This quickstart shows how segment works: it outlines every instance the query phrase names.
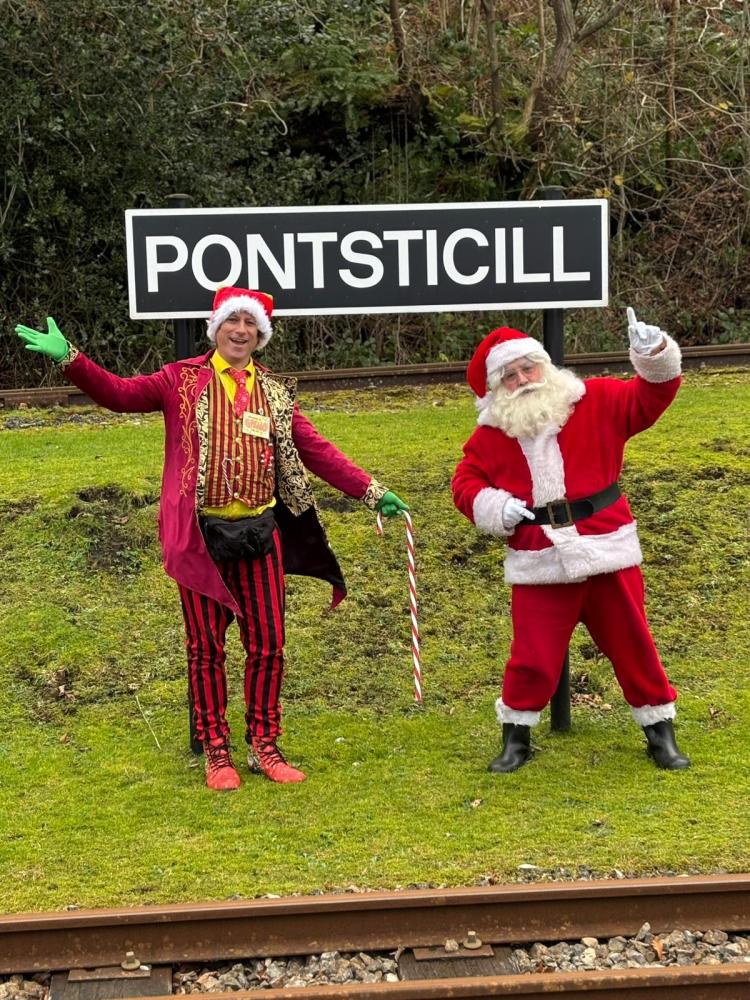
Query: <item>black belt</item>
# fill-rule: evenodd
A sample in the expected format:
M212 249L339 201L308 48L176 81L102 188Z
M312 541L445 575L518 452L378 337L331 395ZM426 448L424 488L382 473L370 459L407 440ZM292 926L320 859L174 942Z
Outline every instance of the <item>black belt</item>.
M552 501L540 507L533 508L534 520L525 523L541 525L549 525L554 528L567 527L578 521L591 516L614 503L622 494L619 484L615 482L604 489L590 496L571 501L565 498Z

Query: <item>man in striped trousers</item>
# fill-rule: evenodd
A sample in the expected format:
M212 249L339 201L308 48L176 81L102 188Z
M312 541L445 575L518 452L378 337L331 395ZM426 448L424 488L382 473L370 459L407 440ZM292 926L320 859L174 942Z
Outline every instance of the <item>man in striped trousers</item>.
M165 423L165 452L159 522L165 569L178 584L185 624L188 675L195 730L205 752L208 788L219 790L238 789L241 779L232 759L226 713L225 634L236 617L246 655L244 686L249 767L277 783L303 782L306 774L288 763L279 749L284 638L284 574L289 572L320 577L333 585L333 607L346 593L341 571L319 521L306 468L344 493L389 517L409 508L318 433L295 403L296 380L275 375L252 358L272 337L273 298L259 291L233 287L217 291L207 333L215 348L203 355L167 365L152 375L122 378L105 370L68 343L50 317L46 334L21 325L15 328L28 347L57 361L68 378L99 404L118 412L162 411Z

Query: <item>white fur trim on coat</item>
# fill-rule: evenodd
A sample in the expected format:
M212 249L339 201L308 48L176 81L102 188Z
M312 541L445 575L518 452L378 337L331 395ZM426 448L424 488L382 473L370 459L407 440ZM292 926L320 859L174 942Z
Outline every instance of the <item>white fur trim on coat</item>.
M473 503L473 514L475 525L482 532L501 537L508 537L515 529L508 530L503 526L502 514L506 501L511 497L510 493L504 490L487 487L477 493Z
M545 530L546 537L555 538L555 545L539 550L520 550L509 548L505 559L504 576L507 584L553 584L579 582L595 575L616 571L638 565L642 562L642 554L635 521L622 526L613 532L596 535L582 535L575 531L575 527Z
M517 725L534 726L539 723L541 715L541 711L525 711L513 709L504 704L501 698L497 698L495 705L496 715L499 723L508 723Z
M646 381L654 383L668 382L681 374L681 354L680 349L676 341L665 333L666 346L662 351L654 355L646 355L630 350L630 359L636 372Z
M641 727L654 724L663 721L674 719L676 715L675 703L672 702L661 705L655 706L646 705L638 708L630 706L633 717L636 723Z
M258 348L264 347L271 338L273 332L270 320L260 302L247 296L235 296L224 301L220 307L213 313L208 321L207 334L209 340L214 344L216 332L225 320L235 312L244 312L250 314L257 323L259 333Z
M563 458L560 449L558 439L559 428L553 425L545 428L533 438L519 438L519 443L527 462L532 480L532 498L535 506L540 506L548 502L562 498L566 495Z

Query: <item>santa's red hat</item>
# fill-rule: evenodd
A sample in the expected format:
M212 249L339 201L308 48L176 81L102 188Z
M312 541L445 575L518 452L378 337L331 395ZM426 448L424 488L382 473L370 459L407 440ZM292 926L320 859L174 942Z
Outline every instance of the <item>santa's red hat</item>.
M249 313L255 320L259 331L258 348L265 346L272 336L272 328L270 320L273 310L273 299L271 295L258 291L235 287L223 287L216 291L211 315L208 321L207 335L211 342L215 342L216 331L229 316L238 311Z
M522 332L508 327L501 327L490 332L477 347L467 369L467 381L480 402L484 399L487 393L489 379L491 375L513 361L531 354L542 354L548 362L550 358L542 343Z

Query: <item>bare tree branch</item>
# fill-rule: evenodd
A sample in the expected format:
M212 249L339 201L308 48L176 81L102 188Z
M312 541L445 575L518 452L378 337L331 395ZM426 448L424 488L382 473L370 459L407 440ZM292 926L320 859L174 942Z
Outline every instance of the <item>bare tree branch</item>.
M630 0L619 0L608 12L596 19L581 27L577 33L575 41L580 42L601 29L614 20L625 7L629 5Z

